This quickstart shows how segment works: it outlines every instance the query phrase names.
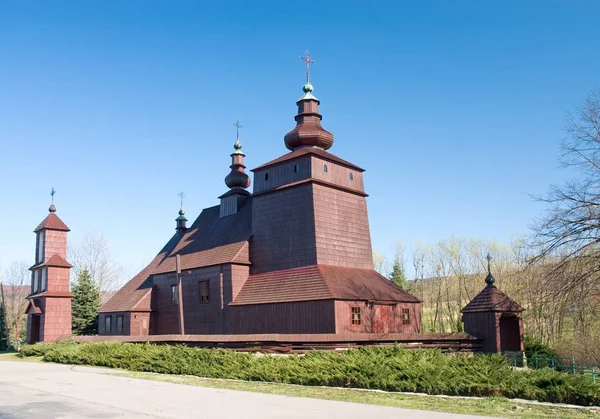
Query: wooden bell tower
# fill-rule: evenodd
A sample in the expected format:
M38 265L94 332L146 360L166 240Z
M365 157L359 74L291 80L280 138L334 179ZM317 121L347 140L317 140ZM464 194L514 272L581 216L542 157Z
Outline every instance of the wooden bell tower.
M34 231L36 235L36 243L35 264L30 268L32 272L31 291L28 297L29 303L27 309L27 343L46 342L51 342L71 335L71 315L70 269L72 266L66 261L67 233L70 229L66 225L56 214L56 208L53 202L49 209L50 214L42 221ZM54 188L51 195L54 196Z

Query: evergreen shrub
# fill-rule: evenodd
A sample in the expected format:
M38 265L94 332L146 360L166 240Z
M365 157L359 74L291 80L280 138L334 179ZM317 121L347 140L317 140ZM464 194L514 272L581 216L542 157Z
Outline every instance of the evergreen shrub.
M384 348L363 348L337 352L314 351L303 355L273 356L230 351L225 349L208 349L179 346L109 342L76 344L75 343L40 344L24 347L21 354L43 354L46 361L62 363L101 366L137 371L190 375L211 378L220 378L319 386L344 387L465 396L502 397L530 399L538 401L584 405L600 405L600 384L594 384L589 377L558 372L550 369L528 370L514 370L503 357L496 355L444 354L437 350L408 350L400 347Z

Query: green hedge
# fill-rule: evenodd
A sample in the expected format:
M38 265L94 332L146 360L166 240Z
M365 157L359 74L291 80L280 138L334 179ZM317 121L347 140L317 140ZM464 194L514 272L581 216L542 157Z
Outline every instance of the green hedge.
M600 384L593 384L590 377L561 373L548 369L528 371L513 370L501 356L446 355L437 350L407 350L399 347L389 348L364 348L345 351L340 353L316 351L303 355L275 356L250 354L226 350L193 348L185 346L176 346L111 342L78 344L71 342L53 344L40 344L24 347L21 352L24 356L43 355L45 360L58 363L103 366L129 370L208 377L309 385L344 387L466 396L498 396L583 405L600 405Z

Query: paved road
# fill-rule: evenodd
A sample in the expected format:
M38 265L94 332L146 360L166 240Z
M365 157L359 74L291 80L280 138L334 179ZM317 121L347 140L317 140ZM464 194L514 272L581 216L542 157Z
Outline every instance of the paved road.
M478 418L475 416L459 415L339 402L191 386L153 381L140 380L110 375L99 369L52 364L43 364L7 361L0 361L0 418L149 418L208 418L212 419L231 418L257 419L284 418L326 418L330 419L375 418L379 419L394 418L441 419Z

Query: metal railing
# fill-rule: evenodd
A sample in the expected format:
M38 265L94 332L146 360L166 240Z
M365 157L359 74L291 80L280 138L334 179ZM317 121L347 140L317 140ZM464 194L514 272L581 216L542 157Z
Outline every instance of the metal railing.
M593 383L600 381L600 364L591 364L577 363L574 357L550 357L543 355L534 354L531 358L527 358L523 352L508 352L503 354L511 363L513 367L526 367L534 369L545 368L549 368L565 373L590 375Z

